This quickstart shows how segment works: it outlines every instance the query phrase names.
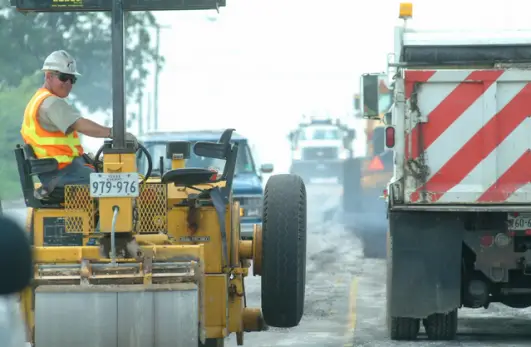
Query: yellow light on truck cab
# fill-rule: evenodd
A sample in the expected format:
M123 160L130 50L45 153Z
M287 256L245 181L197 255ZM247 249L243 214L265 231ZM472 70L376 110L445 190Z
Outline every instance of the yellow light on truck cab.
M244 210L241 206L240 208L240 212L239 210L240 214L240 217L243 217L244 215Z
M399 18L405 19L410 18L412 18L413 7L412 3L400 3L399 16Z

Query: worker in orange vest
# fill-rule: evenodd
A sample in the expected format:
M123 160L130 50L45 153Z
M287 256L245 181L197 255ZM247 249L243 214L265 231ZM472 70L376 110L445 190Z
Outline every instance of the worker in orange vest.
M21 131L22 138L26 144L30 144L37 159L54 158L58 161L58 168L54 172L38 175L43 187L40 195L46 195L52 192L55 187L59 187L69 184L90 184L90 173L94 172L92 161L85 152L78 137L78 133L97 138L113 138L112 128L103 126L83 117L68 103L64 100L70 93L79 75L75 61L70 54L63 50L53 51L45 60L42 69L45 75L44 84L37 91L26 106ZM134 135L126 132L126 141L133 141L136 149L138 142Z

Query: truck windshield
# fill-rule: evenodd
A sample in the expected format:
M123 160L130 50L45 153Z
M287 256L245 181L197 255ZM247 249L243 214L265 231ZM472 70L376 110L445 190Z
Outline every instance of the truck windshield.
M301 140L339 140L341 137L341 132L336 128L322 128L308 127L302 131L299 138Z
M171 160L166 158L166 144L159 142L144 142L144 145L151 155L153 163L153 174L159 175L160 161L161 155L163 158L164 171L171 170ZM192 150L190 158L185 161L185 167L204 168L211 168L215 169L219 172L223 172L225 165L225 160L204 157L195 155ZM236 175L244 173L251 173L255 172L254 163L251 156L249 148L246 143L240 142L239 145L238 154L235 172ZM137 158L137 165L140 173L145 173L147 169L147 161L144 155L139 155Z

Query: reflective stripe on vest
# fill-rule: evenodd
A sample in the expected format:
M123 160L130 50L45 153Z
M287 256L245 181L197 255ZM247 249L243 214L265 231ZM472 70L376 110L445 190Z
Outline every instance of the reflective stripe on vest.
M40 106L45 99L53 94L46 89L40 88L34 95L26 107L21 132L22 137L25 143L31 145L35 154L38 159L53 158L57 160L59 169L62 169L71 163L75 157L81 156L84 152L80 140L76 131L72 131L68 136L60 131L50 132L41 127L37 119Z

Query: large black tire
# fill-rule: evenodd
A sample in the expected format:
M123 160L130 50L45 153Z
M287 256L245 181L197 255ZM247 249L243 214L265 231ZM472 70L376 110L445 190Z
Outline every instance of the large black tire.
M456 308L450 312L445 314L433 314L423 320L423 324L427 335L429 340L435 340L444 341L453 340L456 338L458 322L458 312Z
M204 344L199 341L198 346L199 347L224 347L224 338L212 338L210 339L206 339L205 344Z
M265 187L263 208L261 296L263 317L267 325L274 327L287 328L297 326L302 318L304 307L306 272L307 213L306 190L304 183L299 176L288 174L278 174L270 177Z
M405 341L410 340L414 340L417 338L420 328L420 319L413 318L397 317L390 317L390 336L391 340L401 340Z

